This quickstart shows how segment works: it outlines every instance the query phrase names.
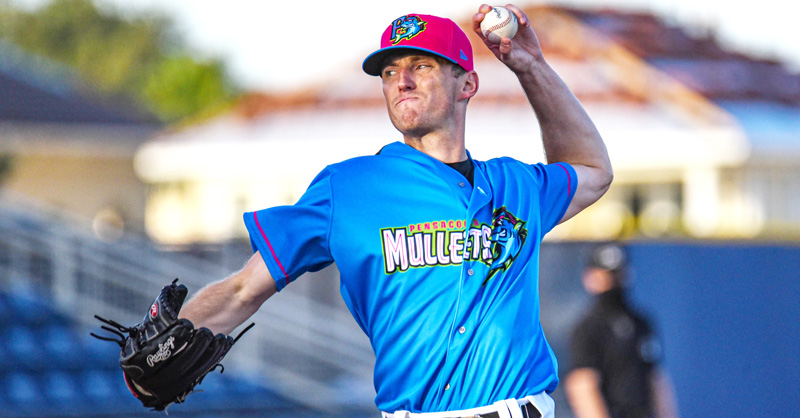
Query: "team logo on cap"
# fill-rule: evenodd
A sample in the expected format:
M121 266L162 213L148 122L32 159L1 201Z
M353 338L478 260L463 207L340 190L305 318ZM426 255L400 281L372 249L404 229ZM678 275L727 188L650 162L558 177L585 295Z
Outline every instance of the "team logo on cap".
M392 28L390 41L393 45L398 43L403 40L409 40L423 32L425 29L427 22L422 20L417 16L402 16L394 21L392 24Z

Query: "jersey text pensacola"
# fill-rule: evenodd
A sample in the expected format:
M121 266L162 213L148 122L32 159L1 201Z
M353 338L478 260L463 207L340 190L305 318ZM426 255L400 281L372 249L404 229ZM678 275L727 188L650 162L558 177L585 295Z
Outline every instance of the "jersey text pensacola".
M488 225L474 225L465 233L465 220L450 220L426 222L395 228L385 228L381 230L384 256L384 264L386 274L405 271L412 267L423 267L453 265L460 265L463 261L476 260L482 260L488 263L492 261L491 246L492 228Z

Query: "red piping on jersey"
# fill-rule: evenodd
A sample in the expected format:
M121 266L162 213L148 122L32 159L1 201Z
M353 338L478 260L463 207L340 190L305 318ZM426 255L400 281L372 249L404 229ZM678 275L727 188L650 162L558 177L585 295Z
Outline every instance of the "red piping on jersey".
M564 164L557 163L558 166L565 170L566 173L568 178L568 197L569 197L571 190L571 176L569 171L562 165Z
M257 213L254 211L253 216L256 224L269 249L271 252L274 259L280 268L286 280L287 284L288 284L290 280L287 273L286 273L284 268L276 255L274 250L264 232L257 217Z

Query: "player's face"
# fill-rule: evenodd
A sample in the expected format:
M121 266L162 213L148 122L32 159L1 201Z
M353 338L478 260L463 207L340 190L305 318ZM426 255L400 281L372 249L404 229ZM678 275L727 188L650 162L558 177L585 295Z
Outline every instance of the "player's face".
M450 65L430 55L409 53L388 58L385 62L381 75L384 95L392 124L406 136L421 137L429 133L449 129L456 121L455 115L460 92L459 81Z

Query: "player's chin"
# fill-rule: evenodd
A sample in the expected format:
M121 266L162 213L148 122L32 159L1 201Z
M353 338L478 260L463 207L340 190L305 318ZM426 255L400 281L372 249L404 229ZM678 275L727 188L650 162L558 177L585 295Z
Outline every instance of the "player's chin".
M407 136L417 137L421 137L426 135L430 133L435 130L428 121L420 118L404 120L394 126Z
M422 113L411 111L406 111L393 115L391 118L392 122L396 129L404 133L410 133L419 131L424 124L422 120Z

